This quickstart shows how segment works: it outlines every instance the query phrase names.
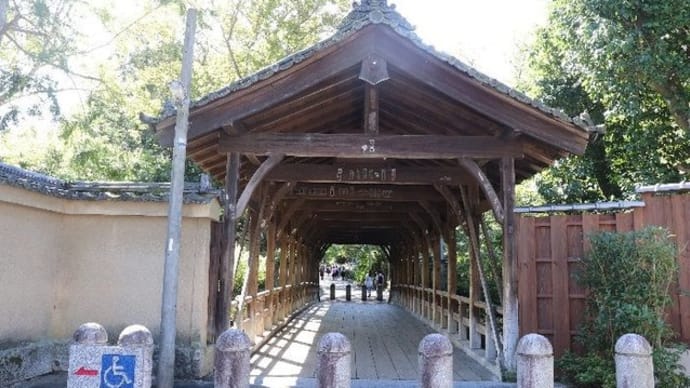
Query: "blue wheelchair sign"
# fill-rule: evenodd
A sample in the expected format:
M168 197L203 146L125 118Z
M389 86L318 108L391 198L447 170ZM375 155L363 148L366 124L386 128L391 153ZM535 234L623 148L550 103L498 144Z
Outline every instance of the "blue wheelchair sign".
M102 354L100 388L134 388L135 378L135 372L136 356L132 355L110 354Z

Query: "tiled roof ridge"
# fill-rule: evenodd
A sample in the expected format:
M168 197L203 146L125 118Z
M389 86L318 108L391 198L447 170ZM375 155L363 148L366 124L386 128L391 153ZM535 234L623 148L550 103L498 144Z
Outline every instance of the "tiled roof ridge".
M387 0L363 0L359 3L354 2L352 9L344 19L334 35L311 46L286 57L271 65L264 68L259 71L208 94L193 102L190 108L195 108L225 97L235 92L249 87L258 82L269 78L307 59L322 49L332 46L366 26L373 24L384 24L413 43L419 48L454 67L480 83L516 100L539 110L561 121L576 125L586 130L590 130L588 123L578 117L569 117L561 110L550 107L475 69L449 54L438 51L432 46L425 44L415 32L415 28L396 10L394 5L389 5ZM166 103L165 108L160 114L158 118L146 119L147 123L154 124L174 115L175 111L171 104Z
M134 182L67 182L57 178L0 162L0 185L3 184L59 198L77 200L114 200L148 202L163 202L169 199L170 184L166 182L159 183ZM220 197L220 189L205 188L196 183L186 183L184 193L184 203L208 203L214 198Z

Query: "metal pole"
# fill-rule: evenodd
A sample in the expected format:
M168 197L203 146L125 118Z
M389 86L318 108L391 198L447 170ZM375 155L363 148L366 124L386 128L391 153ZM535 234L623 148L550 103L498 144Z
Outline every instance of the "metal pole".
M189 109L190 101L188 92L192 74L193 50L196 21L196 9L189 9L187 15L182 68L180 81L175 81L170 85L177 111L174 140L168 222L161 314L161 342L157 386L163 388L169 388L173 387L175 353L176 319L178 276L184 180L184 168L185 164Z

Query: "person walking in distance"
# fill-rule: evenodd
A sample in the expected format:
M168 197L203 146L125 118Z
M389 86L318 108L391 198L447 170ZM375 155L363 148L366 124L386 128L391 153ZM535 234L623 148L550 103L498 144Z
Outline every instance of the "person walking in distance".
M373 287L374 283L372 274L373 273L369 272L366 277L365 281L365 285L367 290L367 296L370 297L371 295L371 291Z

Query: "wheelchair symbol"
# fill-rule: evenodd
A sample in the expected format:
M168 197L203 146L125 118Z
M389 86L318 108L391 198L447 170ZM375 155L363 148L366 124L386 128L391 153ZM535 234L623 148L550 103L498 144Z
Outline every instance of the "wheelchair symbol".
M102 369L101 388L133 388L134 372L135 360L135 356L108 354L102 356Z

